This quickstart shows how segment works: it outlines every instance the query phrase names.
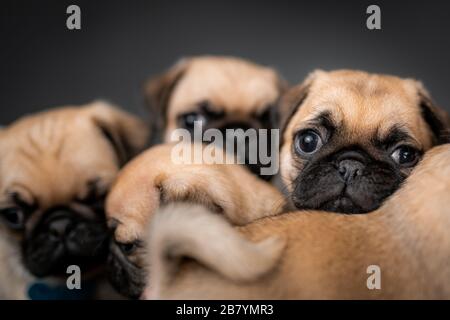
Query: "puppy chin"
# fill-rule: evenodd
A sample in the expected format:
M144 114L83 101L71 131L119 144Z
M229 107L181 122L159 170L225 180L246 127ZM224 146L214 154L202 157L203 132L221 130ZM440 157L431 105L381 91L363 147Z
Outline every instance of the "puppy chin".
M117 246L112 242L110 246L110 253L108 257L108 278L113 286L120 294L133 299L138 299L143 293L146 283L145 284L146 275L144 270L128 260Z
M320 205L318 209L325 211L336 212L351 214L366 213L372 211L376 209L376 207L372 208L365 208L358 205L351 199L347 197L343 196L328 201Z

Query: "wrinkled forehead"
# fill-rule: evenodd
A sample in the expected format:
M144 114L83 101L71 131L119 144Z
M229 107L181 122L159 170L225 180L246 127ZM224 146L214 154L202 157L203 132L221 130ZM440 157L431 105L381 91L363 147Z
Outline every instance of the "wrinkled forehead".
M279 82L276 73L271 69L250 65L243 63L199 63L190 65L177 84L170 101L170 108L173 110L195 105L202 101L208 101L215 106L219 108L225 107L230 111L242 111L242 107L255 112L265 109L268 104L272 103L278 98L279 92Z
M34 197L42 203L49 203L55 201L64 201L73 196L75 192L86 190L89 181L98 181L101 186L110 184L114 178L118 170L113 150L109 147L108 143L90 122L73 118L72 121L56 117L49 117L50 122L45 118L28 120L8 129L0 135L0 188L1 196L9 192L19 192L24 197L30 198Z
M86 157L86 153L90 153L101 145L108 145L98 127L94 122L92 118L83 113L72 110L63 111L57 110L51 112L39 114L20 120L4 130L0 136L0 148L2 152L14 157L26 156L37 159L48 157L64 162L70 158L74 158L83 163L82 158ZM76 159L80 153L80 159Z
M326 113L336 126L358 135L368 136L372 132L384 136L394 127L400 127L405 130L414 138L418 140L422 139L424 124L419 106L419 95L413 84L405 80L379 77L375 77L343 79L336 78L326 79L313 83L306 100L298 112L293 122L302 123L313 121Z

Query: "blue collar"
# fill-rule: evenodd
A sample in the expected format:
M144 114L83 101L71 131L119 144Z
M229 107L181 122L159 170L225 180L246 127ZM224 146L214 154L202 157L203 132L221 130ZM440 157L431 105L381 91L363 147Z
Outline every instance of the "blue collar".
M27 291L27 297L31 300L88 300L94 298L95 288L95 282L83 282L80 289L69 290L65 284L65 283L59 285L57 284L48 284L44 282L40 282L36 281L30 285Z

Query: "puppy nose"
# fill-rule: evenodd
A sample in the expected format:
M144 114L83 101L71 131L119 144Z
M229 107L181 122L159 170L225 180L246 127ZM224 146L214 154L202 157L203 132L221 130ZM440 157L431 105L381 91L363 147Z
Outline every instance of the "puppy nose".
M51 220L48 227L49 231L51 235L57 238L64 238L68 231L69 231L70 227L72 224L72 219L69 217L65 215L60 215Z
M339 162L338 171L345 182L349 182L357 176L363 175L362 174L363 169L365 165L361 162L357 160L350 159L346 159Z

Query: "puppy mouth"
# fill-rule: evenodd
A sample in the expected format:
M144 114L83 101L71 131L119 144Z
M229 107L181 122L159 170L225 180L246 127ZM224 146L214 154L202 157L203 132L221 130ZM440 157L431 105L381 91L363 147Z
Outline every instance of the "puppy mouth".
M398 189L405 177L400 171L390 163L374 159L362 150L356 149L344 149L309 164L304 167L294 182L295 186L292 196L293 203L298 209L321 210L349 214L367 213L375 210L392 194Z
M318 209L326 211L337 212L339 212L347 214L364 213L369 212L357 204L349 197L345 195L343 195L336 198L327 201L320 205Z
M109 257L107 259L108 273L108 278L115 289L121 294L132 299L138 299L142 294L146 284L145 280L146 278L146 274L144 270L137 265L133 264L121 251L114 243L115 242L111 240Z
M37 277L41 278L46 276L67 277L67 267L73 265L77 266L83 271L83 275L88 275L93 274L102 268L106 259L107 253L105 249L105 245L107 238L106 236L98 236L96 239L86 240L81 239L81 243L92 248L84 252L75 252L74 244L67 241L61 242L57 244L52 241L45 240L44 237L36 236L37 245L27 244L24 250L24 261L25 265L30 272ZM37 247L42 244L42 248Z
M81 217L76 213L67 208L59 207L46 214L46 216L26 239L23 244L23 255L24 263L28 270L35 276L40 278L48 276L67 276L66 272L68 266L73 265L80 267L83 271L83 275L90 274L97 270L104 264L107 254L107 245L109 236L107 231L106 224L101 221L92 221Z
M309 199L299 198L293 194L293 200L294 204L297 209L316 210L320 210L345 214L365 214L377 209L382 202L388 195L375 198L367 196L363 196L355 192L351 186L340 184L342 185L335 185L325 194L318 193L310 198ZM357 196L353 196L354 193Z
M364 184L346 185L337 181L327 188L311 188L314 190L308 190L303 187L296 189L292 195L292 199L293 203L297 209L305 210L320 210L348 214L362 214L371 212L377 209L398 187L399 183L395 183L386 186L379 190L374 190Z
M359 204L357 200L352 197L347 190L347 185L342 185L340 186L335 186L331 193L327 197L323 197L323 195L318 195L320 196L310 198L309 201L299 201L294 196L294 203L298 210L299 209L321 210L331 212L335 212L347 214L351 214L366 213L371 210L366 208Z

